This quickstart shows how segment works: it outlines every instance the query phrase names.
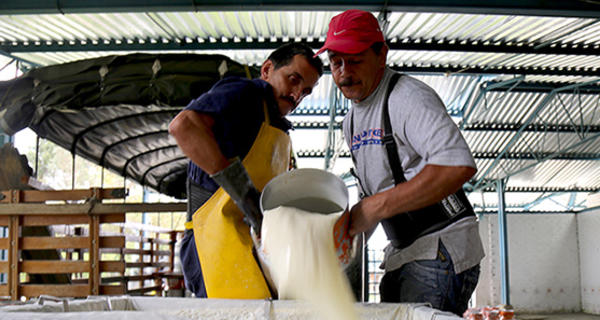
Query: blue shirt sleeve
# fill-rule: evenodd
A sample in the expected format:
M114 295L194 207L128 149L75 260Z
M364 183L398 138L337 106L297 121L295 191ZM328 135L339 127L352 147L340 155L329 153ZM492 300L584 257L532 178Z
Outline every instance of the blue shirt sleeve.
M224 156L228 158L239 157L243 159L250 149L264 120L263 101L270 105L270 114L279 112L274 103L274 99L270 85L266 82L258 79L252 80L236 77L228 77L216 83L210 90L191 102L185 109L207 114L215 120L212 130L218 145ZM194 181L206 189L212 191L216 190L216 184L199 168L191 162L188 171L188 176Z
M185 109L210 114L214 117L218 117L219 114L241 111L235 109L241 109L242 105L246 105L250 104L254 105L261 102L263 98L263 94L257 95L257 91L261 93L261 88L255 85L255 81L237 77L228 77L216 83L209 91L189 103Z

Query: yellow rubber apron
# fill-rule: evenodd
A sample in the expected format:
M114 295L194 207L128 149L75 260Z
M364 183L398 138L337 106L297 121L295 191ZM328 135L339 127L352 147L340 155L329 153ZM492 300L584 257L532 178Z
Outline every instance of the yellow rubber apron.
M192 219L194 236L203 275L208 298L257 299L262 299L271 297L268 286L259 266L253 255L253 242L250 235L249 226L243 222L243 214L223 189L219 188L208 201L195 212ZM272 178L288 170L291 148L291 144L289 136L281 130L270 125L267 110L264 105L265 119L249 152L242 162L257 189L261 191Z

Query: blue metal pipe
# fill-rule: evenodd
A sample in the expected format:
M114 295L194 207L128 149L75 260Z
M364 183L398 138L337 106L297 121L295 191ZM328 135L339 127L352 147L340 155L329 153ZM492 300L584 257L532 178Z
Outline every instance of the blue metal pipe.
M495 82L485 82L481 84L479 94L471 105L472 107L467 111L467 105L470 100L470 97L475 90L473 89L469 96L469 99L466 100L461 113L464 115L460 127L461 131L469 121L471 115L479 103L485 96L486 93L497 88L501 88L510 85L514 85L519 83L525 80L525 76L518 76L505 81ZM465 110L467 112L465 115Z
M509 285L509 264L508 253L507 224L505 208L505 196L504 192L505 184L505 179L496 180L498 197L498 216L499 238L499 250L501 269L501 304L510 304Z

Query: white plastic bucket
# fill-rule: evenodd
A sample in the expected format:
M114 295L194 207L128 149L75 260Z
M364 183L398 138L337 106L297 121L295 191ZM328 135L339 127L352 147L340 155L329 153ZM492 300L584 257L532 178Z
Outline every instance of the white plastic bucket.
M260 198L260 208L262 212L284 205L295 207L306 211L315 212L326 214L348 209L348 191L346 186L342 180L337 176L329 172L323 170L310 168L303 168L290 171L273 178L264 188Z
M349 233L350 215L348 209L348 190L341 178L329 172L323 170L310 168L303 168L290 171L273 178L264 188L260 199L260 208L262 212L284 205L301 209L306 211L325 214L344 212L334 226L333 237L336 253L340 262L344 268L348 266L356 254L357 250L357 237L350 237Z

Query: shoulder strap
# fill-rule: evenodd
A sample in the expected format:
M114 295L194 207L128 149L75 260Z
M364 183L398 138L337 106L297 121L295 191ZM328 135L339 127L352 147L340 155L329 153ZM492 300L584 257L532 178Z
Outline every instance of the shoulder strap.
M394 73L391 78L387 89L383 107L383 115L384 135L382 140L387 152L395 183L398 184L406 181L398 154L396 144L393 138L393 133L388 109L390 95L397 82L401 75L398 73ZM350 113L350 154L355 164L356 162L352 150L353 124L353 113Z
M383 143L387 152L390 165L396 185L406 181L398 154L396 142L394 141L393 132L389 115L389 97L401 74L395 73L390 80L386 93L383 108L383 120L384 130Z

